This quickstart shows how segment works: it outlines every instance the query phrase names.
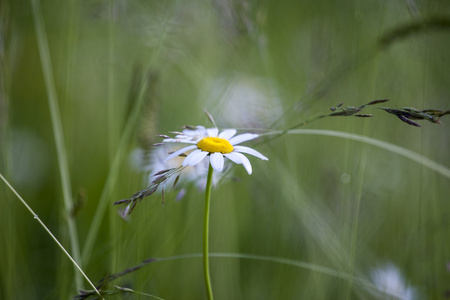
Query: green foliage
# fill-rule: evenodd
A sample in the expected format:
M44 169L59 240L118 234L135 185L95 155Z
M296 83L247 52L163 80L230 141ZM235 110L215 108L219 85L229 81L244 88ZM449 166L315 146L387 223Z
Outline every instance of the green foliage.
M29 1L1 1L0 6L0 172L79 264L91 281L109 298L158 299L204 299L201 255L202 239L203 192L194 184L182 183L182 176L174 189L166 185L163 206L159 189L139 204L128 218L122 218L120 207L112 204L152 185L144 168L150 161L151 145L159 141L156 136L189 124L210 126L203 109L209 111L220 128L250 129L260 133L278 133L260 140L257 149L270 159L267 163L252 158L253 173L250 177L242 168L231 168L212 191L210 224L211 279L216 299L385 299L387 295L377 289L376 270L393 270L384 266L393 264L397 273L418 299L437 299L450 290L447 267L450 250L450 188L448 174L450 145L448 87L450 83L448 64L450 4L445 1L347 1L291 2L261 1ZM0 299L71 299L83 291L90 300L98 295L48 234L3 182L0 186L0 245ZM388 99L389 107L380 107L370 99ZM145 153L135 164L137 147Z

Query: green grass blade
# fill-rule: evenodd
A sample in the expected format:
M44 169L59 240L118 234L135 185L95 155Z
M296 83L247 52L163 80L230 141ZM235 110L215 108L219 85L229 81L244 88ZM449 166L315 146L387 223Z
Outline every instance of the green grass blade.
M119 175L120 167L121 162L126 158L126 150L128 147L139 118L142 112L145 92L148 86L148 74L142 80L138 95L120 138L117 149L113 157L111 165L106 182L96 209L95 214L91 223L89 232L86 238L86 241L82 251L82 258L83 263L87 263L89 259L102 222L104 217L105 211L108 205L112 205L113 201L109 202L111 198L112 191ZM164 32L153 54L147 64L145 70L151 69L160 55L163 49L163 45L168 35L172 19L176 16L170 16L165 20L164 27Z
M39 0L31 0L34 21L37 39L47 93L55 142L63 195L64 204L67 216L67 222L72 251L75 261L81 263L77 230L75 221L70 215L73 205L72 192L68 167L66 150L64 144L64 138L63 134L60 114L52 69L52 67L48 45L40 4ZM78 272L75 272L75 280L77 290L82 288L81 278Z
M396 299L399 297L388 292L381 291L371 282L363 278L331 268L319 265L287 258L243 253L210 253L209 256L219 258L232 258L262 261L287 265L294 267L308 270L324 274L329 276L348 281L353 281L358 283L363 287L377 294L389 295L392 299ZM193 253L191 254L186 254L167 257L149 259L147 263L160 262L174 260L193 258L201 258L204 256L200 253Z
M38 216L27 203L18 193L4 177L0 172L0 177L4 182L7 186L16 196L29 211L33 216L39 223L47 232L50 236L56 243L61 249L68 258L70 259L74 266L93 288L99 296L103 299L99 292L94 285L83 271L81 268L59 241L48 228L41 220Z
M295 134L318 135L336 137L348 139L357 141L372 145L386 150L400 155L412 160L450 179L450 169L422 155L408 149L383 141L377 139L355 134L337 131L327 130L305 129L298 129L294 130L289 130L286 134Z

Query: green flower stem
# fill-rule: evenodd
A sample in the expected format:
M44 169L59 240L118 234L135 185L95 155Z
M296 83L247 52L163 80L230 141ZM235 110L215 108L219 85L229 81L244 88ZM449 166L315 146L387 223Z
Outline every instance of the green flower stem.
M212 182L213 169L211 165L209 165L209 169L208 171L206 188L205 193L205 203L204 220L203 227L204 225L203 236L203 267L204 277L207 295L207 300L212 300L213 296L210 276L209 267L209 253L208 247L209 239L208 241L209 233L209 222L210 202L210 198Z

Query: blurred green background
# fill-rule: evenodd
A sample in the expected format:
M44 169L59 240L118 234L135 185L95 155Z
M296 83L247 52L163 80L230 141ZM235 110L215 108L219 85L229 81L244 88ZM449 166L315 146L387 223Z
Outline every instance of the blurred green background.
M192 1L114 0L106 1L5 0L1 2L0 171L73 256L93 283L154 257L174 259L152 263L112 283L166 299L205 299L201 258L174 258L179 255L200 253L204 194L194 183L182 182L186 195L177 202L177 191L166 192L164 206L157 194L143 200L127 220L122 219L114 202L127 197L148 185L148 168L135 149L150 151L149 145L161 141L155 135L181 129L184 124L211 126L202 109L208 110L221 128L285 129L340 104L357 106L376 99L391 99L381 106L450 110L450 51L450 1L352 1L246 1L242 0ZM442 117L443 125L421 122L422 128L413 127L382 111L372 108L373 118L338 117L321 119L301 128L306 129L332 129L379 139L425 156L447 170L447 176L432 170L426 162L410 160L397 153L348 139L314 135L287 135L258 145L256 149L269 158L268 163L252 157L253 174L249 177L242 166L234 166L212 192L210 251L289 259L298 266L277 261L228 256L211 258L211 276L216 299L394 299L393 292L401 299L440 299L450 294L450 176L450 117ZM61 250L3 182L0 186L0 299L70 299L89 286ZM144 295L124 293L106 298L149 299ZM105 289L119 291L109 284ZM391 295L375 292L387 290Z

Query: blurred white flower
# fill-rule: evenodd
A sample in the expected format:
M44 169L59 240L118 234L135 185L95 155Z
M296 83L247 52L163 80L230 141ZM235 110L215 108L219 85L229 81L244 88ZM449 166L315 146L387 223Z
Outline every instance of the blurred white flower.
M148 167L149 169L149 183L150 185L156 173L162 170L179 167L182 164L184 157L178 157L166 162L167 154L177 150L176 145L170 144L165 144L164 146L155 148L150 155ZM181 188L181 194L177 195L177 199L184 195L184 190L183 186L188 183L194 183L199 190L204 190L206 186L206 181L208 170L208 162L204 161L194 166L189 166L183 169L179 181ZM214 174L212 184L216 185L220 178L218 174ZM167 183L169 185L173 185L175 178L170 178Z
M216 116L216 120L223 126L229 126L235 128L267 128L277 121L282 114L282 108L278 90L275 84L270 79L249 76L240 74L234 74L229 77L219 78L209 82L203 92L202 96L207 107L211 108L210 112Z
M415 289L407 284L402 276L402 275L397 267L391 263L388 263L373 270L371 276L372 280L377 288L382 292L386 293L390 295L394 296L399 299L409 300L416 299L416 294Z
M158 147L154 147L149 153L145 153L140 147L134 150L131 155L131 164L136 170L148 173L146 185L150 186L152 185L157 173L161 171L176 168L182 165L183 157L177 157L169 161L165 161L167 154L179 149L176 144L166 144ZM182 199L186 193L185 185L192 183L201 191L205 190L208 170L208 161L204 161L194 166L188 166L182 170L176 186L178 193L176 197L176 201ZM172 187L176 180L176 176L168 178L164 185L167 187ZM212 183L214 187L221 178L220 174L216 172L213 175Z

